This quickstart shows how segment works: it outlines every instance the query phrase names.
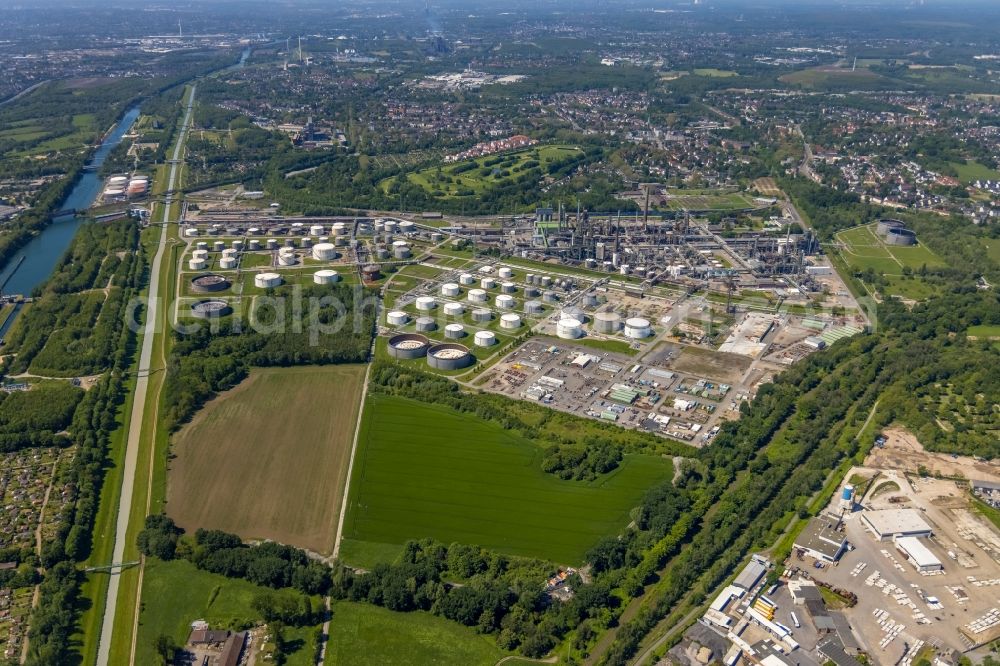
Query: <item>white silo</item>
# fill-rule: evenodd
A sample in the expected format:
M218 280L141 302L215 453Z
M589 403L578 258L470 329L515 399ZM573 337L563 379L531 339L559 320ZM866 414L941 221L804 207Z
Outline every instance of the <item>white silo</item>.
M490 331L477 331L474 336L474 345L481 347L488 347L496 344L496 337L494 333Z
M461 338L465 336L465 327L461 324L454 323L445 325L445 336L449 338L456 339Z
M458 296L460 293L460 288L458 284L452 283L445 283L441 285L441 293L443 296L452 297Z
M509 310L514 308L515 304L515 300L512 296L505 294L501 294L496 297L495 303L497 307L501 309Z
M453 302L449 302L444 305L444 311L446 315L451 316L461 316L465 310L464 306L460 303Z
M492 312L487 309L477 309L472 311L472 317L473 321L480 323L492 321Z
M459 280L462 285L473 285L475 282L475 276L469 273L465 273L460 276Z
M594 315L594 329L599 332L604 333L614 333L621 329L621 318L617 313L611 312L599 312Z
M387 314L387 321L389 325L398 326L404 325L409 322L409 317L407 313L403 311L392 311Z
M312 255L313 259L323 261L328 261L336 259L337 255L336 247L330 243L319 243L312 247Z
M479 289L473 289L468 292L468 300L471 302L486 302L488 297L486 291Z
M220 268L226 270L235 269L237 264L237 258L234 256L227 256L220 259Z
M415 303L418 310L425 311L430 311L436 307L436 301L433 297L427 296L422 296L417 298Z
M341 279L336 270L323 269L315 272L313 278L314 283L322 285L332 284L337 282Z
M653 334L650 326L650 322L646 319L638 317L633 317L625 320L625 325L624 332L627 337L634 339L640 339L648 337Z
M252 251L260 250L261 246L260 241L256 239L251 239L249 242L249 249Z
M557 334L559 338L568 339L574 339L579 338L582 334L582 325L579 320L570 318L564 318L559 321L557 325Z
M310 228L310 235L318 237L322 236L325 232L325 228L321 225L312 225Z
M213 247L214 251L218 252L222 252L225 248L225 243L222 241L216 241L213 243Z
M345 223L341 222L333 223L332 231L335 236L343 235L347 233L347 228Z
M398 227L399 232L405 234L412 233L416 230L413 221L403 221L399 222Z
M515 329L521 326L521 317L517 314L509 313L501 315L500 322L501 327L507 329Z
M297 258L293 250L288 252L283 252L279 253L278 260L278 264L281 266L291 266L297 264Z
M255 276L254 281L255 287L262 288L273 288L282 284L282 278L278 273L266 272L265 273L261 273Z
M507 280L511 279L513 276L513 272L510 268L506 267L501 267L498 272L498 276L502 279Z
M192 257L189 261L189 270L203 270L207 267L207 263L205 259L197 258Z
M497 284L495 279L488 277L481 279L480 284L481 288L487 290L496 288Z
M393 256L397 259L406 259L411 257L412 253L410 246L405 243L399 244L401 243L398 241L393 244Z

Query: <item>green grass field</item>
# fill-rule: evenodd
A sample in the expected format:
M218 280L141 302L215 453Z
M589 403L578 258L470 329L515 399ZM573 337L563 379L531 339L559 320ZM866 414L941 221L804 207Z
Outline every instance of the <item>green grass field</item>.
M342 601L334 604L327 651L326 664L330 666L381 666L385 664L460 664L464 666L491 666L506 655L494 645L491 637L477 634L471 629L424 612L397 613L372 605Z
M422 537L473 544L516 555L538 557L569 564L580 564L584 554L600 537L616 533L629 522L628 514L650 485L673 474L669 460L647 456L629 456L617 470L594 483L564 482L540 470L541 447L493 423L443 407L397 397L371 396L366 409L352 478L345 536L358 541L395 544Z
M719 210L726 211L748 209L754 208L758 206L751 197L741 192L730 192L706 190L696 190L692 191L680 190L669 190L670 197L667 201L667 209L677 211L683 210L700 211Z
M723 70L715 68L697 68L692 71L695 76L701 76L715 78L729 78L738 76L737 72L729 70Z
M852 72L850 68L841 69L823 68L812 68L794 72L780 76L779 80L785 83L809 89L838 89L847 87L868 88L892 82L890 80L866 68L859 68Z
M995 170L988 167L975 161L971 161L964 163L951 162L951 164L955 169L962 184L966 185L971 183L976 180L996 180L1000 179L1000 171Z
M967 331L967 335L981 339L1000 339L1000 325L978 325L976 326L971 326Z
M511 182L527 170L526 165L534 160L543 172L551 165L582 155L581 149L575 146L561 145L545 145L514 152L486 156L470 160L428 168L407 174L409 181L438 196L451 197L479 194L491 188ZM387 192L393 180L385 179L379 185ZM486 166L486 162L499 158L503 160L494 165Z
M885 245L876 234L874 224L852 228L838 233L836 239L845 245L843 255L852 267L859 270L870 268L877 272L883 272L890 275L901 274L902 268L907 266L915 270L924 265L930 267L943 265L943 261L929 248L921 244L909 247Z
M301 598L301 593L291 589L276 591L261 587L240 579L232 579L200 570L184 559L165 562L151 558L147 563L143 580L143 599L156 601L145 601L142 606L136 646L136 664L152 664L161 663L155 649L155 640L161 635L168 635L179 645L184 645L190 632L190 622L203 618L214 628L241 628L259 623L260 619L251 606L256 595L266 591L279 595ZM299 647L285 663L291 666L305 666L312 663L314 648L311 628L288 629L286 639ZM317 598L313 601L317 606L322 602Z

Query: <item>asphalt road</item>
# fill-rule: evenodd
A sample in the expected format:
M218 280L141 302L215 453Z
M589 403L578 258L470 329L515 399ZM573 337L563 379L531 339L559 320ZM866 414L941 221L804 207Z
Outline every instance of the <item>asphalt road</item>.
M159 296L159 274L167 238L167 225L177 177L179 160L186 140L194 98L195 89L192 89L182 124L182 128L173 152L166 196L163 209L161 233L156 253L152 263L148 299L149 307L143 335L133 407L130 419L124 464L124 472L118 512L112 562L117 563L123 562L134 491L137 463L145 409L150 365L159 309L155 305ZM111 570L97 658L98 666L108 666L119 590L121 567L116 567Z

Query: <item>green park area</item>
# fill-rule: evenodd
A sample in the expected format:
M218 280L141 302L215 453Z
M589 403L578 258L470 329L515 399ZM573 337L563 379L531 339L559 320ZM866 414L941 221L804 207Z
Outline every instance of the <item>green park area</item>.
M391 555L405 540L429 537L445 543L456 542L473 544L514 555L542 558L566 564L580 564L586 551L600 539L620 531L629 521L629 511L639 503L646 489L671 473L671 463L663 457L628 455L618 469L592 482L563 481L541 470L542 447L473 414L399 397L371 395L366 406L354 468L342 555L348 563L365 566Z
M563 164L583 158L583 151L576 146L562 145L544 145L514 152L491 155L437 166L410 173L405 177L412 183L421 187L434 196L455 197L476 195L490 189L514 182L520 177L533 173L538 177L545 173L550 173ZM381 181L380 186L385 192L389 192L393 182L391 178Z
M967 185L977 180L1000 180L1000 171L988 167L974 160L970 160L963 163L955 162L951 163L957 173L957 177L963 185Z

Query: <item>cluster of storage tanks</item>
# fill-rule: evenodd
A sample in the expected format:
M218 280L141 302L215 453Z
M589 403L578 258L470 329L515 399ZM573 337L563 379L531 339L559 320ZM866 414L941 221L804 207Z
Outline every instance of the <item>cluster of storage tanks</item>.
M398 334L388 340L388 352L390 356L399 359L410 359L425 358L430 366L436 369L449 370L455 370L464 368L473 364L475 359L469 349L463 345L456 343L434 343L425 336L418 334ZM477 332L476 336L477 344L480 338ZM483 336L484 342L487 336Z
M120 175L110 177L106 182L106 186L102 194L103 199L107 201L122 200L128 198L144 196L148 193L149 187L149 180L147 176L135 174L131 177Z
M885 218L878 220L876 230L877 234L882 237L887 244L903 246L911 246L917 243L916 233L906 227L905 223L899 220Z

